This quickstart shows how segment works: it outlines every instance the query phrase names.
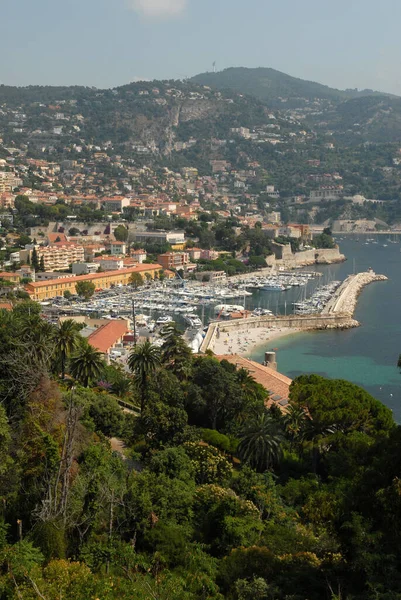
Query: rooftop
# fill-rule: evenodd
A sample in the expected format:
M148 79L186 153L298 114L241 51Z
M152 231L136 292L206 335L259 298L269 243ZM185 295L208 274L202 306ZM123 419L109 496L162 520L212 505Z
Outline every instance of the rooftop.
M103 325L90 334L87 339L91 346L104 354L108 352L129 330L128 325L126 320L113 320L108 323Z

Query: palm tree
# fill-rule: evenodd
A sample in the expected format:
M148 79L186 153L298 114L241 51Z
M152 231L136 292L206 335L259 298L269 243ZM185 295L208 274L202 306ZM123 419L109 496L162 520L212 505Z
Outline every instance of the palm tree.
M57 334L56 343L56 353L61 365L61 378L65 380L65 371L67 360L73 351L77 349L79 337L78 337L79 325L71 319L67 319L61 323Z
M132 350L128 359L128 366L135 376L135 380L139 389L141 400L141 411L143 411L145 406L147 396L149 377L154 374L156 370L161 363L161 358L159 349L148 341L146 341Z
M283 423L285 431L290 440L290 448L292 448L295 441L303 437L304 430L306 426L307 412L305 408L296 405L290 404L286 413L283 418Z
M21 331L21 338L26 346L29 347L32 357L40 364L48 366L54 353L56 339L57 329L53 324L43 320L28 319L22 324Z
M242 428L239 435L240 441L238 448L238 453L242 461L248 463L259 472L267 470L270 466L278 461L282 453L281 445L283 438L282 434L278 427L277 422L265 411L257 414L246 423Z
M98 351L87 343L81 343L77 351L70 357L70 374L85 387L88 387L90 383L100 377L105 366L105 365L102 353Z
M330 436L336 432L336 428L334 425L330 425L311 419L306 419L305 424L300 433L301 439L305 448L311 450L311 456L313 472L316 473L318 468L319 459L321 455L330 445Z

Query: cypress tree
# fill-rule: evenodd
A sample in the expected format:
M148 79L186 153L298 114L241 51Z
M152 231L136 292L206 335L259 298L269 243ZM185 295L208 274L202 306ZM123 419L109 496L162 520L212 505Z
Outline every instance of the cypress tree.
M38 256L36 248L33 248L31 260L31 264L33 268L37 271L39 270L39 263Z

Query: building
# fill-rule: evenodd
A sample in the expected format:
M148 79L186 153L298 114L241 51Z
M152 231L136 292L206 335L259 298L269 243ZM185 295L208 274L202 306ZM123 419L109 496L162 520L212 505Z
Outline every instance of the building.
M1 271L0 274L0 280L5 282L14 283L19 283L21 277L19 273L13 272Z
M78 263L73 263L72 266L72 274L77 275L95 273L99 270L99 264L96 262L92 263L86 262L80 262Z
M67 279L71 277L71 273L61 272L36 272L33 281L38 282L53 280L63 279Z
M124 268L124 260L122 257L118 257L106 255L101 256L94 259L94 260L98 267L104 271L115 271Z
M250 129L248 128L243 127L239 127L237 128L231 128L230 131L233 134L235 134L245 139L249 139L250 137Z
M124 208L130 206L130 199L128 198L116 196L117 197L105 198L101 199L101 204L105 212L122 212Z
M195 276L198 281L211 282L220 282L225 281L227 276L226 275L225 271L203 271L196 273Z
M76 262L84 262L84 247L71 243L57 243L47 246L38 246L36 249L39 262L43 258L45 269L47 271L57 271L69 269L70 265Z
M102 244L86 244L84 247L84 260L86 261L93 262L94 258L96 255L106 251L106 247Z
M343 186L322 186L316 190L312 190L309 197L311 201L331 200L335 200L340 199L343 195Z
M130 253L131 258L136 262L140 264L142 264L147 257L147 253L146 251L142 249L134 250L132 249Z
M198 260L201 258L202 250L202 249L194 247L195 248L188 248L187 251L191 260Z
M163 267L159 264L151 264L147 265L139 265L130 268L93 274L75 276L71 276L60 279L31 283L26 284L25 288L33 300L40 301L59 296L63 296L64 292L68 291L72 294L76 294L76 284L81 281L91 281L96 287L96 289L106 289L116 285L127 285L129 284L132 273L139 273L143 276L149 275L153 278ZM174 274L164 273L168 277L174 277Z
M275 187L272 185L267 185L266 188L266 192L269 197L277 199L280 197L280 194L278 190L275 190Z
M129 325L127 320L123 319L113 320L99 327L87 337L88 343L94 348L105 355L107 361L112 357L112 352L116 345L117 344L122 344L123 339L129 330Z
M269 222L274 223L272 224L277 224L281 222L281 213L277 211L272 211L268 216Z
M119 241L112 241L114 242L110 242L110 247L111 255L126 255L127 245L125 242Z
M209 249L203 250L202 248L200 259L205 260L215 260L219 257L219 253L215 250L211 250Z
M13 172L5 171L0 171L0 193L4 193L11 192L16 188L22 186L23 183L21 179L16 176Z
M157 260L161 264L164 269L181 269L185 267L189 262L189 254L186 252L168 252L158 256Z
M298 228L288 225L279 228L279 236L288 237L296 239L300 239L301 237L301 230Z
M168 243L172 245L181 244L185 244L185 239L184 232L180 232L174 231L175 232L157 231L134 231L133 234L133 241L141 243Z

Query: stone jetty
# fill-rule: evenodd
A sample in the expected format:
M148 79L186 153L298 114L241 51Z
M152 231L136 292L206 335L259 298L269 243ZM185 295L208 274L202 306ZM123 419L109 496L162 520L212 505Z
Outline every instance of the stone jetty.
M384 281L388 279L385 275L376 274L371 269L367 272L363 272L349 276L341 285L321 313L323 315L331 315L340 314L352 316L353 315L357 304L357 300L360 293L365 286L376 281Z

